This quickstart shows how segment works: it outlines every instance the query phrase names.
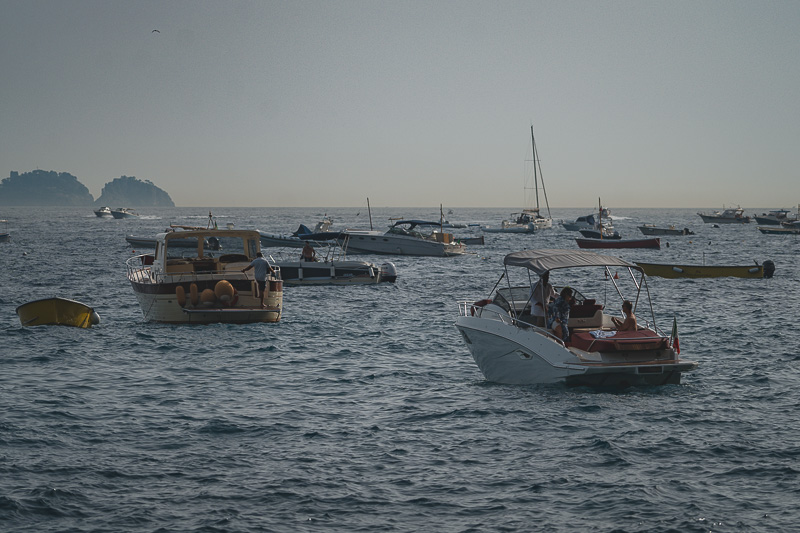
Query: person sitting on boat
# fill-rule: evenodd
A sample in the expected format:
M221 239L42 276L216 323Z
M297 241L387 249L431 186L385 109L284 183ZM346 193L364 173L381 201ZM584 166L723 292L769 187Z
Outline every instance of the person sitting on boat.
M540 327L545 325L545 307L550 304L550 301L556 298L557 294L554 288L549 282L549 271L546 271L540 278L532 288L530 299L531 301L531 314L534 318L534 324Z
M254 269L254 277L256 281L260 295L261 308L265 308L265 304L264 302L267 291L267 272L274 274L274 270L267 260L263 256L263 252L258 252L256 258L245 268L241 272L246 273L249 269Z
M306 242L302 250L301 255L301 261L306 261L311 262L316 261L316 253L314 249L309 242Z
M636 318L632 311L632 303L628 300L624 300L622 304L622 309L626 319L622 320L616 317L611 317L612 321L616 327L618 331L636 331L638 328Z
M569 287L564 287L554 302L550 304L548 311L549 315L548 322L548 328L552 329L555 335L561 338L564 342L568 342L570 337L568 326L570 311L570 304L572 300L573 290Z

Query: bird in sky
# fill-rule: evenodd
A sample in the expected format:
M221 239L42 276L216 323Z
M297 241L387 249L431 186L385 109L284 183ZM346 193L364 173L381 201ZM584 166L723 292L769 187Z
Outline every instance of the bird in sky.
M156 29L155 29L150 33L160 33L160 31Z

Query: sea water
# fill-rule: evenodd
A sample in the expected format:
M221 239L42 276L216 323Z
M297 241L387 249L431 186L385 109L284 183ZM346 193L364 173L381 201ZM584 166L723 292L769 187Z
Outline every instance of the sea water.
M688 209L613 209L615 226L625 238L642 238L635 226L645 223L689 227L696 235L662 237L662 250L612 250L628 260L692 264L749 264L770 259L777 265L774 279L649 280L659 326L669 332L676 317L683 356L701 364L678 385L608 391L560 386L510 386L486 383L454 326L458 301L486 299L501 275L504 254L528 248L576 248L575 234L558 227L532 235L486 234L486 244L454 258L357 256L377 263L393 261L399 275L395 285L286 287L282 322L274 324L188 326L145 323L125 273L124 260L143 251L126 245L125 235L151 236L173 223L205 226L208 208L140 209L140 219L99 219L87 208L5 208L12 240L0 247L0 531L601 531L796 531L800 522L800 366L798 238L760 234L755 224L712 227ZM218 224L280 233L331 215L335 227L369 228L367 209L290 209L214 208ZM96 308L102 324L87 330L59 327L21 327L14 308L24 302L55 296L73 298ZM373 227L385 228L390 217L438 219L438 209L372 209ZM496 224L512 210L454 209L449 221ZM591 209L554 209L554 218L571 221ZM573 283L562 270L552 275L555 284ZM456 235L480 234L474 229L453 230Z

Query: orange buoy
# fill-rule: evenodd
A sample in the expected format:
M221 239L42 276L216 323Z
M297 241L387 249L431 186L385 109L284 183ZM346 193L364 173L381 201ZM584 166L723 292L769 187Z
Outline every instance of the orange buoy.
M190 288L190 301L193 306L197 306L199 301L198 287L195 283L191 283Z
M216 295L212 289L204 289L200 295L200 300L203 306L208 307L213 306L216 300Z
M226 304L231 302L234 296L234 288L230 282L226 280L220 280L215 286L214 291L216 298L222 302Z
M184 307L186 303L186 297L185 290L182 285L178 285L176 288L176 295L178 304L182 307Z

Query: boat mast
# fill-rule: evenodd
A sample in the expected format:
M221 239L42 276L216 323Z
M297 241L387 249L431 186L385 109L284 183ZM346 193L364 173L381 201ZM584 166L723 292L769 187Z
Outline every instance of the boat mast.
M371 216L371 211L370 206L369 199L367 196L367 202L368 212L370 224L370 230L374 230Z
M539 212L538 178L541 177L542 183L542 189L548 213L548 218L552 218L549 207L544 180L541 171L540 162L538 156L538 151L536 147L533 127L531 124L532 149L533 157L534 177L536 196L536 210L538 214Z

